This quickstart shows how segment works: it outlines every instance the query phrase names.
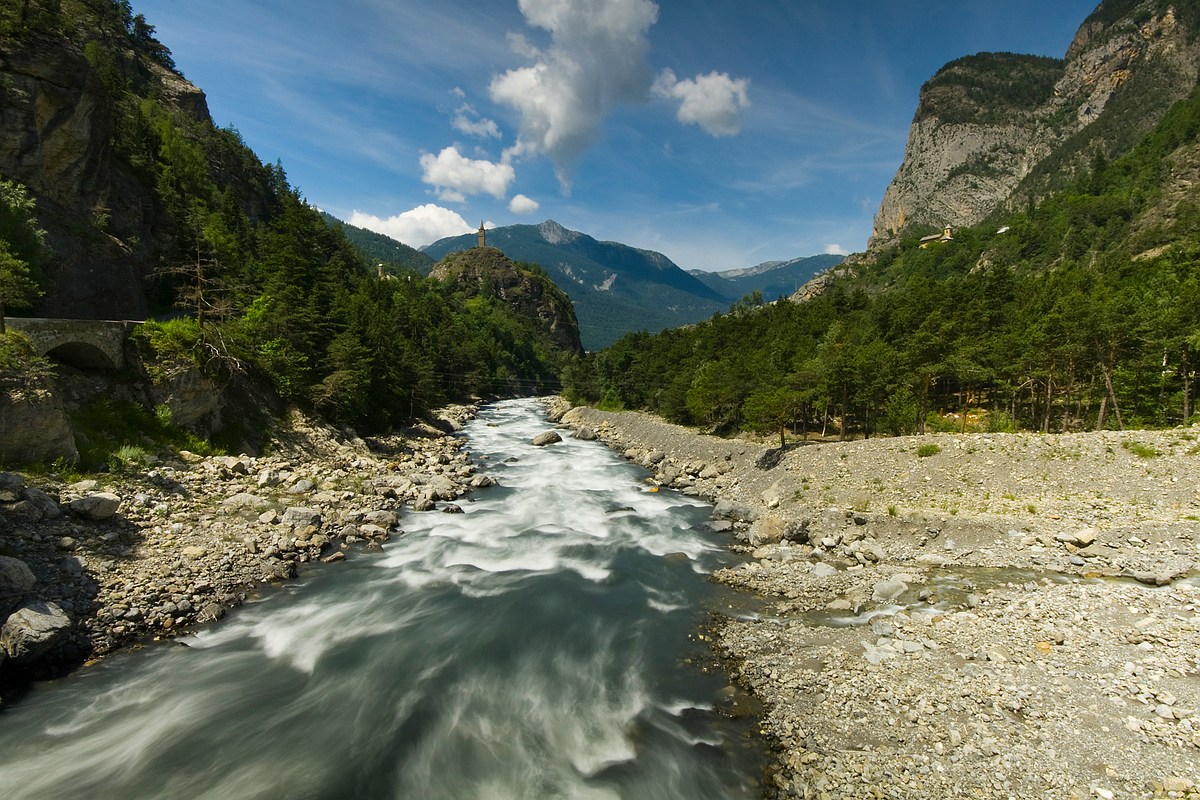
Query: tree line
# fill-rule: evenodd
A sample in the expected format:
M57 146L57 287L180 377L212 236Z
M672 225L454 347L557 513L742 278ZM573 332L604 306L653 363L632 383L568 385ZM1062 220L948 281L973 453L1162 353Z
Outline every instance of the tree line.
M1200 95L1179 102L1148 137L1111 163L1098 153L1090 171L1071 188L1025 210L995 216L985 224L955 231L953 241L922 249L919 231L889 249L853 262L851 273L808 302L743 303L698 325L657 334L631 334L567 370L566 389L575 399L615 407L649 409L677 422L724 432L740 430L857 435L921 433L929 428L1056 431L1177 424L1195 420L1196 355L1200 348L1200 208L1193 199L1173 200L1168 191L1173 161L1181 151L1194 153L1200 126Z

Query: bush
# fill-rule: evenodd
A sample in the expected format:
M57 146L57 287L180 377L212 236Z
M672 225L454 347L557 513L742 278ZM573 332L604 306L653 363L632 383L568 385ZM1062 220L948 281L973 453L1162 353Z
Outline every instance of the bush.
M9 390L27 390L45 388L53 375L53 368L50 362L36 352L30 339L24 333L9 329L5 334L0 335L0 391Z
M941 451L940 446L933 443L932 443L919 446L916 452L918 457L924 458L935 455Z

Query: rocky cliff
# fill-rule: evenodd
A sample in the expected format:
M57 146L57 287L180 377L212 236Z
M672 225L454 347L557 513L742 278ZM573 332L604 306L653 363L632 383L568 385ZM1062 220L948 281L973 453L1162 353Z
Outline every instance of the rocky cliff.
M872 250L892 242L907 229L978 224L994 212L1058 189L1098 157L1111 158L1125 151L1160 120L1172 103L1186 96L1196 84L1200 53L1200 15L1188 5L1155 0L1107 0L1084 21L1063 60L999 53L978 54L949 63L924 85L909 135L905 157L875 216Z
M176 243L181 216L163 200L164 180L157 164L162 137L168 127L191 139L214 132L204 94L175 71L168 50L153 38L153 30L140 15L133 17L127 3L105 1L92 3L28 3L0 8L0 178L24 185L36 203L36 221L47 233L38 264L45 294L35 311L42 316L77 318L143 319L153 301L153 276L169 257ZM234 191L234 195L253 216L254 192ZM238 183L232 175L221 183Z

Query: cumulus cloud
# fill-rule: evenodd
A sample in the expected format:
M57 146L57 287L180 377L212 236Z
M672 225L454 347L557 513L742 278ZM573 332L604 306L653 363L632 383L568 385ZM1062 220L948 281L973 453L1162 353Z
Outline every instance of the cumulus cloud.
M509 163L496 163L482 159L473 159L463 156L455 146L445 147L437 156L427 153L421 155L420 162L423 172L422 181L434 186L438 197L446 202L463 202L467 195L486 193L500 200L504 197L515 178L515 171Z
M453 128L466 135L482 138L501 138L501 133L497 124L494 120L480 116L474 107L464 103L456 111L451 124Z
M535 212L540 208L540 204L536 201L522 194L517 194L511 200L509 206L510 212L517 214L531 214Z
M749 83L748 79L733 79L726 73L713 72L690 79L679 79L671 69L664 69L653 85L653 93L658 97L681 100L677 115L678 120L685 124L696 124L714 137L730 136L739 133L741 126L739 112L750 105L747 93Z
M620 105L645 101L653 80L645 58L649 47L647 31L657 20L658 6L649 0L520 0L519 6L528 24L550 32L550 47L541 50L519 34L508 37L513 50L534 63L494 77L489 88L492 101L512 106L522 116L517 144L506 153L507 157L545 154L554 161L559 180L566 187L573 162L591 144L604 117Z
M845 256L849 255L849 251L844 248L839 244L835 243L831 243L826 245L824 249L825 254Z
M380 233L413 247L422 247L443 238L468 233L474 230L459 214L449 209L433 204L426 204L386 219L355 210L347 221L351 225Z

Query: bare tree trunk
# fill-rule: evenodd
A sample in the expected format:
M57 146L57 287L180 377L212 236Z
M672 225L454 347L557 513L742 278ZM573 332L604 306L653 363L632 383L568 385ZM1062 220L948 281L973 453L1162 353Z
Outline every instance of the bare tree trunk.
M1102 363L1100 367L1105 380L1107 394L1112 403L1115 417L1117 421L1119 430L1124 430L1123 420L1122 420L1118 404L1113 387L1110 373L1106 365Z
M1096 430L1104 430L1107 416L1107 408L1108 398L1107 394L1104 394L1101 399L1097 422Z
M1046 387L1045 406L1043 410L1043 417L1041 429L1043 433L1049 433L1050 420L1052 411L1052 403L1053 381L1052 373L1046 378Z
M1188 349L1185 345L1182 350L1181 365L1183 380L1183 424L1187 424L1191 416L1191 378L1189 371Z

